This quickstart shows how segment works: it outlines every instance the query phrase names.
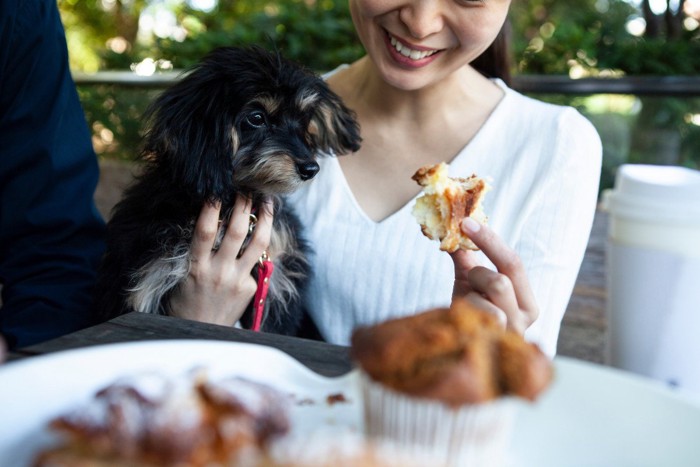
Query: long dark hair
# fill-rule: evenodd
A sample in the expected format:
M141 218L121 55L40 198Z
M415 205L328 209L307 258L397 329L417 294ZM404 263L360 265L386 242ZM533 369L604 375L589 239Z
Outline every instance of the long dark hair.
M490 47L470 64L478 71L487 77L492 78L499 78L510 86L511 78L512 59L510 47L511 27L510 20L507 18L498 35Z

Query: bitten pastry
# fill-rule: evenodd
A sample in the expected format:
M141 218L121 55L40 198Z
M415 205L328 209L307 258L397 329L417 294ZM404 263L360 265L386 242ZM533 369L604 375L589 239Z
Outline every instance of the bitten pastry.
M525 341L522 336L501 326L495 316L472 305L466 301L456 301L451 307L431 310L415 315L384 322L374 326L357 328L353 334L351 351L354 359L371 379L398 392L422 398L437 400L452 406L484 403L509 394L533 401L550 383L552 376L551 362L536 345Z
M488 219L483 210L481 203L484 195L490 188L484 179L473 175L467 178L450 178L447 173L448 166L444 162L436 165L421 167L411 178L423 187L423 195L418 198L412 212L421 226L423 234L429 238L440 241L440 249L451 253L458 249L473 250L479 249L461 230L460 223L465 217L470 217L480 223L485 224Z

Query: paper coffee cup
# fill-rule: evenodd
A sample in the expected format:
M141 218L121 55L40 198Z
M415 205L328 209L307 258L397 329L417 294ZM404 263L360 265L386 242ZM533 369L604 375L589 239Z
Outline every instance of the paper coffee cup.
M676 166L628 165L618 168L614 188L604 193L603 206L610 214L608 246L608 295L607 316L608 320L607 353L608 363L616 367L658 379L671 384L700 392L700 339L697 334L700 330L700 172Z

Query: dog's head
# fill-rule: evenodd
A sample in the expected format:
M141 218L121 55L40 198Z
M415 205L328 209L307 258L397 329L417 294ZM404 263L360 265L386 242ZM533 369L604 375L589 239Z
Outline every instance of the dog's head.
M293 191L303 182L314 177L319 168L315 160L317 153L342 154L358 150L360 141L359 128L353 114L317 75L259 47L234 48L228 47L214 50L180 80L157 98L147 112L148 124L143 152L150 163L168 172L173 181L198 197L228 201L237 193L255 194L281 194Z

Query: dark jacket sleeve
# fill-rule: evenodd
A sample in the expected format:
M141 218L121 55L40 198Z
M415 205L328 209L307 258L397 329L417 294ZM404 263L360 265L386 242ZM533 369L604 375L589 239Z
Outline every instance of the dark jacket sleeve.
M92 325L91 303L97 265L104 248L104 222L94 205L93 197L99 171L86 122L69 69L65 36L55 0L1 0L0 5L0 281L2 285L2 304L0 310L0 330L12 348L26 346Z

